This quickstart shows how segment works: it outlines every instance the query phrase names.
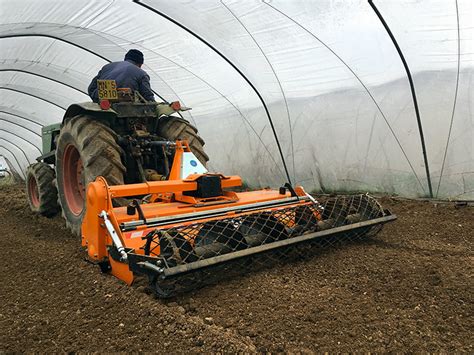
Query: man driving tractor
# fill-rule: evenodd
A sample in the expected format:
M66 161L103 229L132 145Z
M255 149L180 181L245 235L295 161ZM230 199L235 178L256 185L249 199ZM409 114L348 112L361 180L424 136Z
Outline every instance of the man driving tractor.
M97 80L115 80L118 88L130 88L133 92L138 91L146 101L155 101L153 93L150 86L150 77L141 67L144 61L144 57L142 52L135 49L130 49L125 56L124 61L114 62L108 64L102 67L97 76L93 78L88 88L88 94L94 102L98 103L99 101Z

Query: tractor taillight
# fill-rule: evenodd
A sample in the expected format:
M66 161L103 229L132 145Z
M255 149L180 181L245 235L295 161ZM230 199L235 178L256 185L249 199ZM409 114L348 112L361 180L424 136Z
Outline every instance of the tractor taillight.
M101 100L100 103L100 107L102 110L106 110L110 109L111 105L110 101L108 100Z
M178 111L181 109L181 106L179 101L175 101L171 103L170 106L173 110Z

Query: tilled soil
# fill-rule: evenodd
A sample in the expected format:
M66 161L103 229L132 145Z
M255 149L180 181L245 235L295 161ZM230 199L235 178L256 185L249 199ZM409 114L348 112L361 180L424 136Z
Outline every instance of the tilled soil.
M428 351L473 351L473 270L474 208L427 202L403 201L385 198L381 202L400 217L397 221L387 225L375 239L325 250L314 258L243 276L167 301L157 300L147 293L143 285L126 286L117 279L99 272L98 267L86 262L79 241L66 230L60 217L48 219L30 214L22 186L0 187L0 298L0 352L105 351L214 352L269 352Z

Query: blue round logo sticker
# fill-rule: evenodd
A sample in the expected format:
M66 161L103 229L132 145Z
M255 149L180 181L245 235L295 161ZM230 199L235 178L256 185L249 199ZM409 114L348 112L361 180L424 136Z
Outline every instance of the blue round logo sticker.
M196 167L198 165L196 161L195 160L191 160L190 162L191 166Z

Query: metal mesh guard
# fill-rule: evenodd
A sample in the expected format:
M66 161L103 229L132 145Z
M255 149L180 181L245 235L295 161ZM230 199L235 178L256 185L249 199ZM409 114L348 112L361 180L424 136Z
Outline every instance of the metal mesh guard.
M164 273L153 278L152 283L159 297L168 297L178 292L189 290L230 277L233 275L256 270L289 260L305 258L313 254L319 249L339 243L352 241L361 237L378 233L383 226L377 225L347 229L340 233L326 235L289 246L283 246L267 251L262 246L312 233L349 225L382 217L384 213L382 208L375 199L367 195L357 195L355 196L342 196L321 200L318 205L308 203L293 207L282 207L277 209L259 211L251 214L193 224L186 226L157 230L149 236L145 249L145 255L160 259ZM194 262L215 260L224 255L233 253L247 249L246 256L238 259L212 265L177 276L165 278L166 271L184 265L203 264Z

